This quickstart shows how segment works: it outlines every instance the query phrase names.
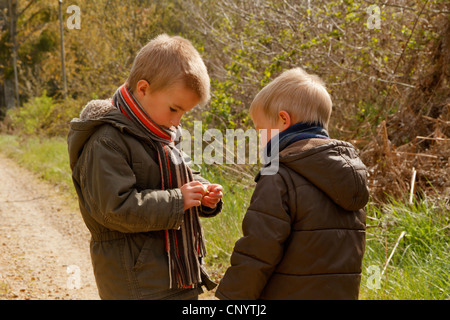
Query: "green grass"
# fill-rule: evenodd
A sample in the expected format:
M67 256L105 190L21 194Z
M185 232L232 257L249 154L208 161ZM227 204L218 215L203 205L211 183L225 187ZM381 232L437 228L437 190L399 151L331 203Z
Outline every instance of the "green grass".
M366 250L363 265L363 276L361 286L361 299L450 299L450 214L448 204L444 200L426 199L412 204L393 200L381 208L369 205L367 210L368 224L375 227L368 228ZM399 243L384 273L379 280L379 288L374 288L374 280L375 270L382 271L397 242ZM405 235L399 242L399 237L404 230ZM372 270L366 270L372 265Z
M202 220L202 224L204 231L208 253L205 264L214 269L216 273L222 273L229 263L229 259L235 243L242 235L242 221L250 201L253 190L251 182L243 183L234 179L227 178L224 173L213 166L208 167L203 167L201 171L201 175L212 183L216 183L223 186L223 204L222 213L213 218L207 218Z
M62 191L67 192L74 196L76 195L73 185L72 185L71 172L69 165L66 139L61 137L51 138L40 138L30 137L25 139L18 136L8 135L0 135L0 152L15 161L19 164L35 173L41 178L58 186Z
M409 205L406 201L391 201L382 206L367 205L367 232L366 251L364 257L360 299L450 299L450 216L448 200L442 199L430 199L426 198ZM235 242L242 234L241 223L252 194L254 185L252 181L243 182L232 178L217 167L204 167L201 171L203 176L213 183L218 183L224 186L224 204L223 211L218 217L202 220L204 228L208 252L206 262L216 280L220 279L229 263L229 258ZM65 138L49 138L45 139L31 138L24 139L17 136L0 135L0 152L38 174L41 178L59 186L61 190L70 194L75 203L76 199L72 184ZM399 242L386 268L385 273L381 276L382 271L397 242ZM405 236L399 241L399 237L404 230Z

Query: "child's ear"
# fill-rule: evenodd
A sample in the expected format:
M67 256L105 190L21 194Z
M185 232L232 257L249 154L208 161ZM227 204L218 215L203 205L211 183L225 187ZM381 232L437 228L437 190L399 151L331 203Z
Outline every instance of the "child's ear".
M145 80L139 80L136 86L136 95L139 97L143 97L146 95L147 91L148 90L150 86L148 82Z
M288 112L281 110L278 115L279 118L278 118L280 126L280 131L284 131L285 130L291 126L291 118Z

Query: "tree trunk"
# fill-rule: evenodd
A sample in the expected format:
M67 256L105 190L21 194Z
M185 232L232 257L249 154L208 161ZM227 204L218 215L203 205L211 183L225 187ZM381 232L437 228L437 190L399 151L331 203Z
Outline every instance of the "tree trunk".
M12 46L12 61L14 72L15 96L16 94L16 105L20 107L19 88L18 80L17 61L17 44L16 40L17 30L17 0L8 0L9 9L10 27L10 31Z

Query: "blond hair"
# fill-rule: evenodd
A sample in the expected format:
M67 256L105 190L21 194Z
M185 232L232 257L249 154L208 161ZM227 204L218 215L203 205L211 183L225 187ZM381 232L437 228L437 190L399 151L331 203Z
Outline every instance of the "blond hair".
M192 90L197 94L200 99L199 105L205 105L210 97L210 79L205 65L200 55L191 42L179 36L169 36L166 34L161 34L149 42L140 50L136 56L127 81L128 87L133 93L136 89L138 81L145 80L149 82L152 92L166 89L177 83L184 83L188 89Z
M317 75L309 74L300 68L295 68L284 72L265 87L256 95L250 107L250 115L254 115L257 112L262 112L274 125L278 118L278 114L281 110L288 112L294 122L301 122L319 123L327 129L332 109L332 102L323 82Z

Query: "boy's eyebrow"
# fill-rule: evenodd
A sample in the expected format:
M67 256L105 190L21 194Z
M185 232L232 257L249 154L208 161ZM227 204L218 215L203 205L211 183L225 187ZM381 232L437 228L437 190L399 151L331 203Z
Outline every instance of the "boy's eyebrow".
M176 104L173 104L173 106L179 109L184 112L186 111L180 106Z

